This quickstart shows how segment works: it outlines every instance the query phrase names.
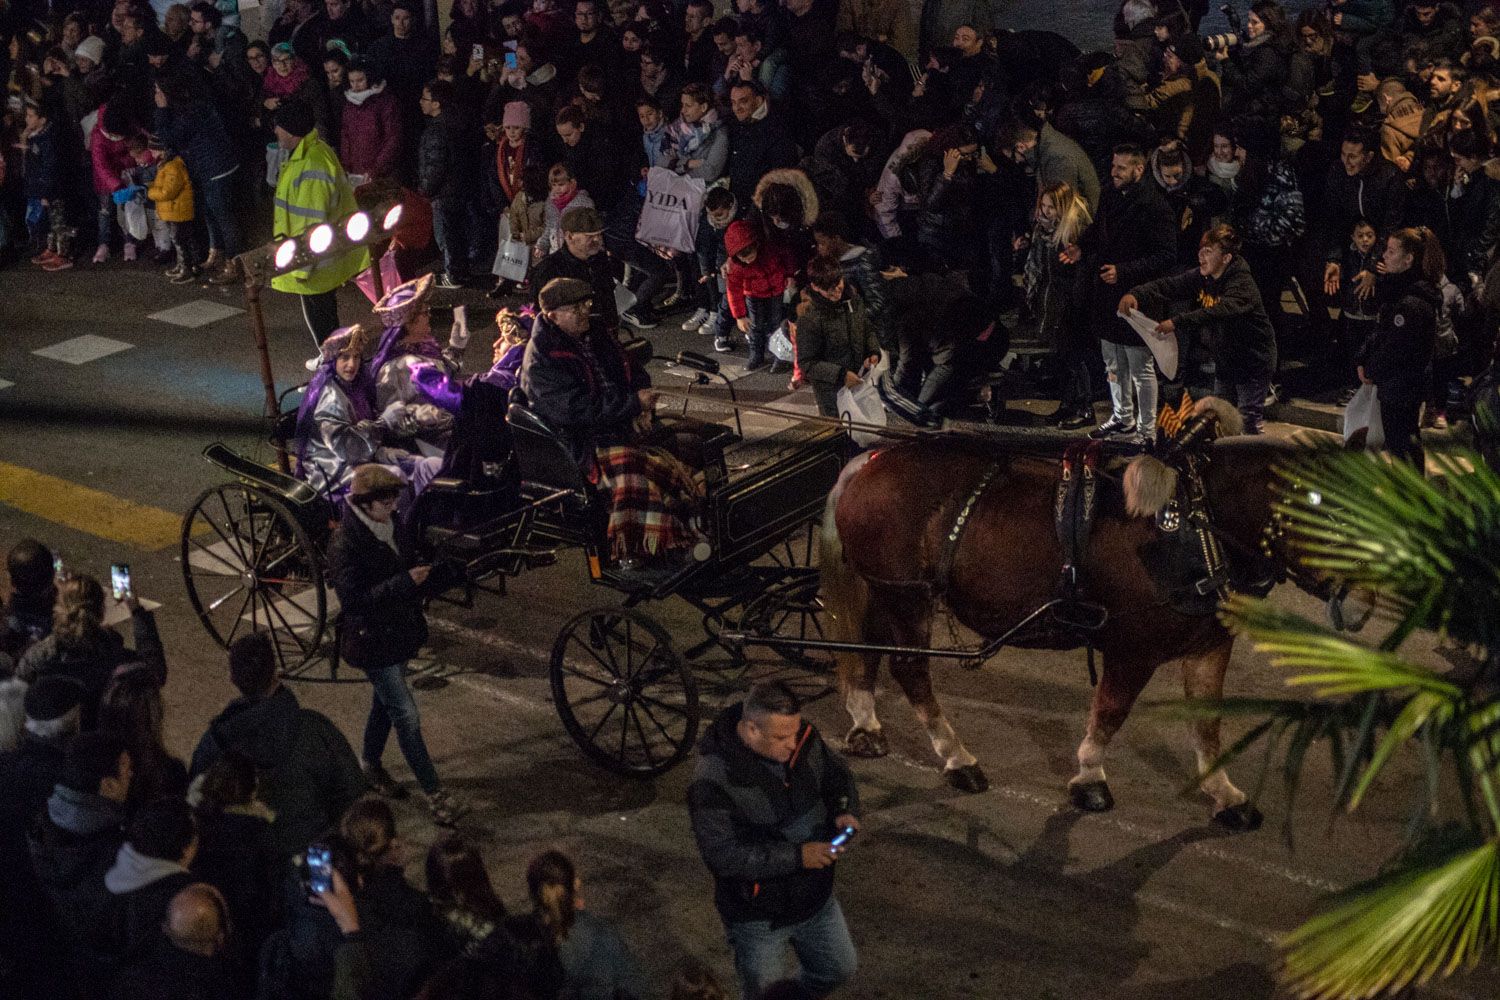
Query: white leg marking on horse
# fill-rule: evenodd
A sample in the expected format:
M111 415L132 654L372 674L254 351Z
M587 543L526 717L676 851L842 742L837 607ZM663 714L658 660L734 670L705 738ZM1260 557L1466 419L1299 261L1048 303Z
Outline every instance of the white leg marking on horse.
M846 708L851 717L853 728L872 733L878 732L881 727L876 714L874 692L863 687L851 686L846 694Z
M1082 741L1077 752L1080 769L1078 775L1071 779L1070 784L1088 784L1106 782L1104 763L1106 744L1096 739L1091 732Z
M964 746L946 717L941 715L927 722L927 726L934 750L944 761L944 770L952 770L977 764L977 759Z
M1221 768L1205 774L1218 755L1209 756L1200 748L1195 748L1199 775L1203 775L1200 781L1200 789L1214 800L1215 812L1241 805L1247 801L1248 797L1245 793L1232 783L1225 771Z

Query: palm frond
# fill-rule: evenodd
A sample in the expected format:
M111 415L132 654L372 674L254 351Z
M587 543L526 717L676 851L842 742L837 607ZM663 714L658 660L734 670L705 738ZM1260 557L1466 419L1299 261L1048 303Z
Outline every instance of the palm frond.
M1310 1000L1351 1000L1379 995L1472 967L1485 958L1494 961L1500 951L1500 840L1491 840L1475 846L1471 844L1441 856L1412 858L1401 868L1355 888L1335 899L1329 908L1286 936L1283 976L1298 996Z

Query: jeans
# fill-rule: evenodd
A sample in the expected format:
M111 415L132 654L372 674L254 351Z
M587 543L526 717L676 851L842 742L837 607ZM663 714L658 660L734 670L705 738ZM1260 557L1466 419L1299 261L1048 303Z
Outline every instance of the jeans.
M770 335L782 321L784 317L784 306L781 296L771 298L746 297L747 314L749 319L748 348L747 364L755 364L764 359Z
M1262 434L1264 429L1264 402L1270 390L1270 376L1230 381L1226 381L1216 374L1213 391L1215 396L1234 403L1242 416L1247 434Z
M201 184L193 178L195 198L201 195L204 220L208 232L210 248L219 250L223 256L236 257L241 251L239 227L235 212L234 194L237 170L225 176L204 180Z
M817 913L797 924L772 928L768 921L743 921L726 924L726 935L732 951L743 1000L758 1000L766 987L787 977L785 950L789 943L796 954L801 967L797 977L801 986L814 998L824 997L852 978L858 966L857 953L837 899L831 897Z
M1154 439L1157 399L1157 387L1154 357L1146 345L1121 345L1102 339L1101 347L1110 389L1112 408L1112 422L1125 425L1135 424L1138 432L1148 440Z
M109 194L100 195L100 205L97 215L96 231L98 244L107 245L111 243L114 235L118 232L124 242L133 242L127 233L122 232L117 223L117 209Z
M444 272L455 280L468 277L470 262L470 228L468 224L468 206L462 198L432 200L434 236L442 255Z
M439 782L421 731L418 709L404 676L406 663L402 662L391 666L365 671L373 686L373 697L363 736L362 759L369 764L379 764L388 738L393 726L402 753L424 792L431 793L439 790Z

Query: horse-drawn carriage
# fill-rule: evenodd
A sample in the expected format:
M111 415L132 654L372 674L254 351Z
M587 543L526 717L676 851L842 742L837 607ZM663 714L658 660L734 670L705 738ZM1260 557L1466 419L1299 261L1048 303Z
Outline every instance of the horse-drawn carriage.
M648 583L619 571L610 558L605 536L609 500L580 473L562 438L515 393L507 412L505 465L480 481L438 478L417 501L408 526L425 557L453 568L451 592L467 603L479 589L503 593L505 578L554 561L560 548L581 550L591 581L616 591L622 599L581 612L562 626L551 649L549 670L554 702L569 734L592 760L621 774L658 775L679 762L692 746L699 726L698 685L689 663L713 649L742 665L744 644L721 641L721 632L775 636L777 655L804 666L819 660L797 640L822 638L817 569L812 567L815 523L846 459L847 437L837 428L809 422L751 442L727 427L706 440L705 498L699 520L706 539L678 571ZM232 478L203 492L184 517L180 561L190 602L209 635L223 647L253 628L269 633L283 672L296 677L324 658L338 671L337 604L325 577L326 548L339 514L336 502L304 482L215 443L202 454ZM704 639L681 651L645 604L678 595L702 615ZM285 450L297 408L284 406L271 442ZM689 355L678 361L712 374L713 362Z

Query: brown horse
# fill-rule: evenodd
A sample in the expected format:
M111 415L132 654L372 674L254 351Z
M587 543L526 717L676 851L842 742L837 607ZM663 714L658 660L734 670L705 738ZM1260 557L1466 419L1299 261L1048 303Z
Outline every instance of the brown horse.
M843 641L927 648L937 599L943 599L958 620L983 637L998 637L1057 594L1064 555L1053 526L1058 460L1024 455L1004 456L980 444L901 444L859 457L845 469L828 502L823 525L821 563L823 596L834 639ZM1109 470L1101 478L1095 527L1080 561L1083 595L1108 609L1107 623L1092 637L1103 663L1069 793L1077 807L1098 812L1113 806L1104 771L1105 750L1158 666L1174 658L1182 662L1185 693L1191 698L1221 697L1233 639L1213 614L1192 616L1172 610L1143 563L1141 551L1159 532L1153 516L1172 495L1167 468L1153 459L1138 459L1122 481ZM1243 435L1204 443L1203 481L1213 524L1229 545L1257 553L1271 513L1270 466L1296 445ZM926 656L892 655L891 673L926 728L950 783L965 791L984 791L989 782L948 721L934 693ZM853 724L845 743L849 754L881 757L888 751L873 699L881 654L839 654L839 683ZM1230 828L1252 828L1261 816L1222 770L1208 771L1221 752L1218 718L1192 724L1201 788L1213 799L1214 818ZM1204 400L1198 406L1228 432L1238 432L1237 416L1217 400ZM1076 634L1056 633L1020 643L1031 648L1076 648L1082 644ZM966 501L973 504L966 526L953 544L953 528Z

